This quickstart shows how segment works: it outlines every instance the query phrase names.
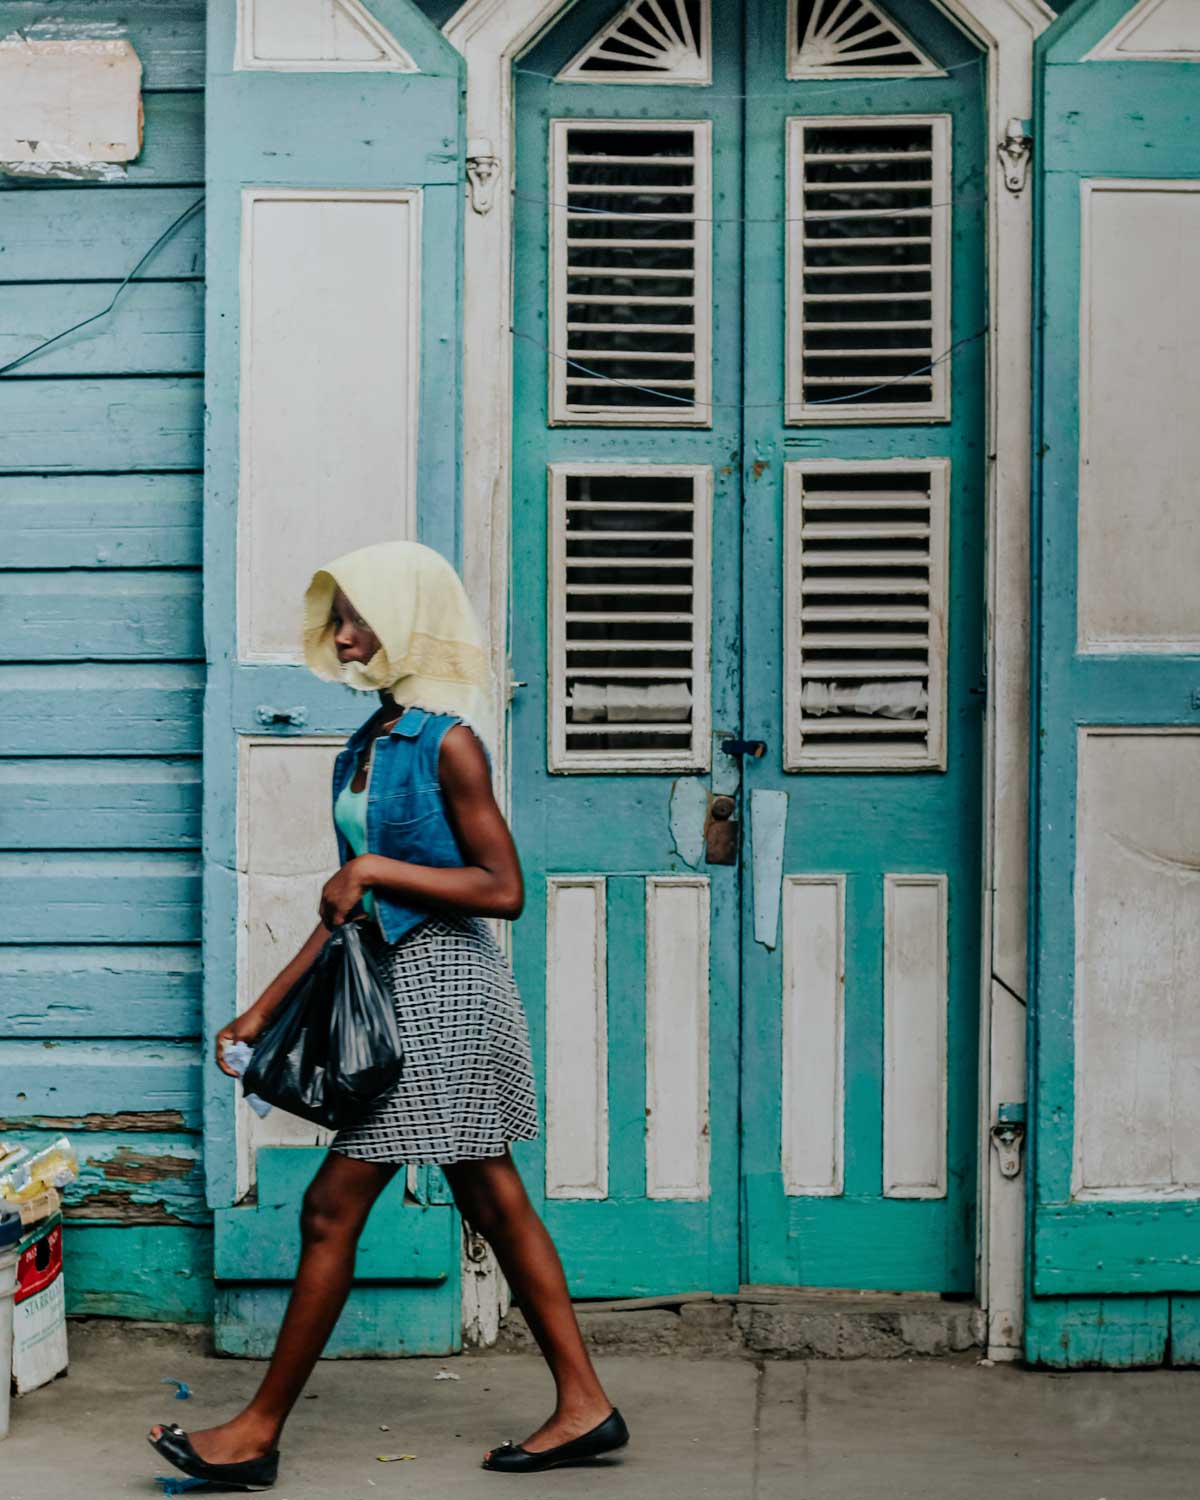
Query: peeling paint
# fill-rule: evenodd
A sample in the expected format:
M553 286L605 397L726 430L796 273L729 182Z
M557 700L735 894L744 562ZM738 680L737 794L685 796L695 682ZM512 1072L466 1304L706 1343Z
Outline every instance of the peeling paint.
M94 1113L82 1116L54 1116L8 1117L0 1121L0 1128L9 1131L35 1130L76 1131L89 1132L98 1131L179 1132L189 1130L182 1112L175 1110L141 1112Z
M677 854L684 863L694 868L702 861L704 854L704 825L708 801L708 790L701 778L686 777L675 780L670 799L669 825L672 841Z
M200 1165L196 1159L169 1155L152 1155L135 1152L130 1148L122 1147L108 1160L97 1160L92 1163L106 1178L132 1182L151 1182L189 1176Z

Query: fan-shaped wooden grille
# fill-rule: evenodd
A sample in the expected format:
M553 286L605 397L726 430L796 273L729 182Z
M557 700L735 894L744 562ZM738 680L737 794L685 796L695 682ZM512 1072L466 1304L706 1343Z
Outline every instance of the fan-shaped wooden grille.
M862 75L881 76L904 76L918 74L942 74L944 70L928 57L904 30L870 0L792 0L789 33L789 78Z
M590 82L707 84L711 79L710 0L631 0L558 75L560 80Z

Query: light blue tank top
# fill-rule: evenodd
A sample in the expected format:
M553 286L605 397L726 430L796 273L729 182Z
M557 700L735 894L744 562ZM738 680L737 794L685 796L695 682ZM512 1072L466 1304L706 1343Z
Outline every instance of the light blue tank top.
M349 845L353 855L363 854L367 848L366 829L366 810L367 802L366 789L356 792L352 791L348 781L336 800L334 808L335 823ZM363 895L363 909L370 916L375 916L373 892L368 888Z

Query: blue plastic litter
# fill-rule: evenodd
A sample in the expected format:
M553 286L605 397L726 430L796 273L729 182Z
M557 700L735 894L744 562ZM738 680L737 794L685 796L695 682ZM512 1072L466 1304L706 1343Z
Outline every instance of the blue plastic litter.
M222 1055L223 1059L239 1076L244 1073L250 1062L253 1050L247 1043L239 1041L225 1048ZM260 1118L265 1117L273 1107L258 1096L244 1091L245 1102Z
M191 1394L190 1388L187 1383L172 1377L163 1377L161 1383L171 1384L176 1386L175 1399L180 1400L188 1400Z
M165 1496L177 1496L208 1487L208 1481L199 1478L156 1475L155 1480Z

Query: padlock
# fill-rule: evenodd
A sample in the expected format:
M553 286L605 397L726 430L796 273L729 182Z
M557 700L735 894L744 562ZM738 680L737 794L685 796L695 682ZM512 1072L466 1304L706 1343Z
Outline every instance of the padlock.
M737 861L740 822L733 817L736 804L732 797L722 795L711 798L704 829L705 841L705 859L707 864L734 865Z

